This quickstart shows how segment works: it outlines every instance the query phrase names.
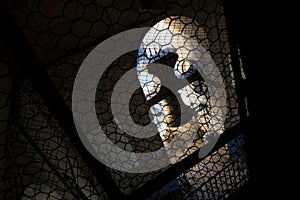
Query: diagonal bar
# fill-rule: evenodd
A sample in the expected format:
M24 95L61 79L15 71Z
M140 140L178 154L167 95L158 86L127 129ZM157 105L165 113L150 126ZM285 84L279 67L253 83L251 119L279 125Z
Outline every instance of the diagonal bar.
M33 85L49 109L65 132L65 134L69 137L73 144L81 155L84 161L88 166L98 181L110 197L112 199L121 199L123 195L111 177L106 167L90 154L83 145L77 133L73 120L72 114L69 108L65 103L46 71L36 56L26 38L3 1L0 1L0 21L1 27L5 27L5 29L1 30L2 36L14 53L24 72L30 79Z

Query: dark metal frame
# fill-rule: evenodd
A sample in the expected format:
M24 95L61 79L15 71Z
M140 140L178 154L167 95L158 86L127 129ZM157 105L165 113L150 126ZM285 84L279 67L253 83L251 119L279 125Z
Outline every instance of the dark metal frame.
M175 164L164 172L146 183L141 187L137 189L129 195L124 195L118 188L111 177L105 166L93 157L86 149L82 143L77 133L73 120L72 114L68 106L67 106L48 75L45 69L36 56L19 27L17 23L2 1L0 1L0 24L3 29L2 34L7 43L13 51L22 69L30 79L33 85L47 106L67 135L71 140L92 172L111 199L137 199L149 195L180 175L180 174L201 161L198 157L198 150L180 162ZM249 132L249 124L253 122L247 116L247 112L244 98L246 94L251 103L251 95L244 93L248 83L241 77L239 55L237 51L237 46L241 46L241 42L236 37L239 32L237 28L236 17L238 17L233 7L234 2L224 0L224 5L226 21L228 29L231 56L234 76L235 78L239 109L239 113L241 118L240 123L225 131L219 139L217 144L211 152L215 151L227 143L241 133L243 133L245 137L246 154L250 172L250 180L255 180L255 166L251 164L253 163L253 155L251 155L251 143L254 137ZM252 113L250 108L250 118ZM245 53L247 51L242 48ZM244 67L247 66L246 62Z

